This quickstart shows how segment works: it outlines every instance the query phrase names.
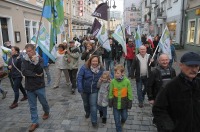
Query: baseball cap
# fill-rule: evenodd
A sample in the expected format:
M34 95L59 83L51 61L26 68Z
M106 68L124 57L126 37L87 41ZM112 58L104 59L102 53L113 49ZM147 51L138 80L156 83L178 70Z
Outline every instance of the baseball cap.
M200 55L194 52L188 52L186 53L181 57L180 62L186 65L200 65Z

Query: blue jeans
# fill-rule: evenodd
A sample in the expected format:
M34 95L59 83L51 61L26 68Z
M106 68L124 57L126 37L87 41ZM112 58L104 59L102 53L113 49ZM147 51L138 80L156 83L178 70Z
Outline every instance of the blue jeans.
M98 106L98 110L103 112L103 118L107 118L107 107Z
M27 91L28 100L30 108L31 117L32 123L38 123L39 119L38 120L37 104L37 97L43 108L43 110L45 113L49 113L50 110L49 107L48 103L46 99L45 88L43 88L33 91Z
M137 81L136 82L137 92L138 100L140 104L143 104L144 98L146 93L147 87L147 77L145 76L143 77L139 77L141 78ZM142 86L142 85L144 85L144 90Z
M122 132L122 128L121 124L122 122L125 123L125 120L126 122L128 116L128 112L127 109L119 109L113 108L114 119L115 121L116 131L118 132Z
M98 96L97 95L99 94L95 93L83 93L81 94L84 106L84 109L86 113L91 115L91 122L93 123L97 123L97 98Z
M111 75L111 78L114 78L114 61L113 60L109 58L105 58L105 63L107 72L108 71L110 71Z
M13 82L14 86L13 84L13 89L15 96L14 103L17 103L19 98L19 88L20 90L23 94L24 97L28 96L27 95L25 89L23 87L21 81L22 83L22 77L18 77L16 78L12 78Z
M49 69L49 66L45 66L44 69L45 72L47 76L47 84L49 85L51 82L51 77Z
M128 77L132 76L131 75L131 69L133 60L127 59L127 65Z

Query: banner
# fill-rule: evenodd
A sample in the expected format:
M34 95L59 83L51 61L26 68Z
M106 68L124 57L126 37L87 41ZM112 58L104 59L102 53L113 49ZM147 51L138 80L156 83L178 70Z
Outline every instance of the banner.
M119 43L120 45L121 43L124 52L126 56L127 54L126 44L125 35L125 29L121 27L123 26L119 25L118 25L115 31L112 35L116 41L117 40Z
M107 3L101 3L101 5L100 3L92 14L92 16L102 19L107 21L108 19L108 11L107 11L109 7L108 7Z
M8 61L11 55L11 49L7 48L8 47L1 46L0 54L2 57L4 61L4 66L8 66L7 63L8 65Z
M102 25L99 32L96 36L99 42L102 46L104 48L108 51L111 51L110 43L108 38L108 34L106 30L105 31L105 26L103 23L103 27Z
M138 24L138 28L137 29L135 38L136 48L138 48L142 45L141 38L140 28Z
M125 28L125 35L128 36L126 35L131 35L130 25L127 25Z
M91 34L94 36L96 36L100 30L101 26L101 24L95 17L91 31Z
M147 38L147 41L151 44L151 48L155 48L152 37L151 36L150 34Z
M45 54L54 62L55 62L56 56L56 51L55 44L51 50L50 47L50 37L45 27L43 26L45 25L41 25L39 33L38 41L38 45ZM36 34L32 37L32 41L36 42L36 38L38 34L38 32L36 32Z
M161 49L162 53L164 53L168 55L170 60L171 59L172 59L171 51L170 42L170 34L167 26L166 26L163 32L159 42L159 48Z

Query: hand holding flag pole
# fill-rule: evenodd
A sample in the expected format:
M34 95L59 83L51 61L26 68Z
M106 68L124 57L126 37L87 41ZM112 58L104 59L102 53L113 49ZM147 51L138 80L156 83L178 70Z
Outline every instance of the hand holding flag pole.
M154 58L155 55L157 50L158 50L159 45L158 44L153 54L152 58ZM150 60L149 66L150 66L152 62Z

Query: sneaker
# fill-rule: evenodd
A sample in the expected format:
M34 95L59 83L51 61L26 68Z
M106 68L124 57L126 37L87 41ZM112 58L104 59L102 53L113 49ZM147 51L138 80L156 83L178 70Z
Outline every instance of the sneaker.
M33 132L35 129L39 127L39 124L31 124L31 126L29 128L29 132Z
M69 86L72 84L69 82L67 82L66 85Z
M7 98L6 97L7 91L5 91L1 94L3 95L2 98L3 99Z
M102 118L102 122L104 126L105 125L107 120L107 118Z
M99 111L100 117L101 119L103 116L103 112L101 111Z
M45 120L49 118L49 113L47 112L45 112L42 117L43 120Z
M125 123L126 122L121 120L121 127L123 128Z
M98 127L97 123L92 122L92 126L95 128L97 128Z
M55 89L59 88L59 86L54 86L53 89Z
M144 107L143 103L140 103L137 105L141 108L143 108Z
M28 99L27 96L25 96L19 101L24 101Z
M75 89L73 87L71 90L72 94L74 94L75 93Z
M12 103L9 107L10 109L14 109L14 108L18 107L18 103Z

